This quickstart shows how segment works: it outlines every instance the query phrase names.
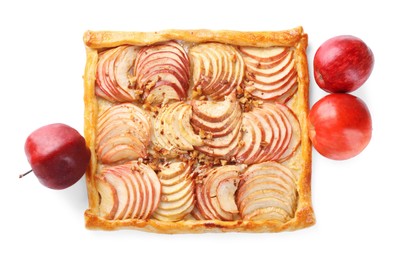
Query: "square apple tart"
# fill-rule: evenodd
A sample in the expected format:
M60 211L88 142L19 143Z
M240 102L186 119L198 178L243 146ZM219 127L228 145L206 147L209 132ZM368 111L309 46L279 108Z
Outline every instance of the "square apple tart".
M84 35L87 57L84 79L85 125L85 136L92 155L86 175L89 203L85 216L86 228L112 230L126 228L163 233L236 232L276 232L305 228L315 223L311 200L311 148L307 127L309 80L306 53L308 39L301 26L290 30L255 32L197 30L168 30L149 33L137 32L87 31Z

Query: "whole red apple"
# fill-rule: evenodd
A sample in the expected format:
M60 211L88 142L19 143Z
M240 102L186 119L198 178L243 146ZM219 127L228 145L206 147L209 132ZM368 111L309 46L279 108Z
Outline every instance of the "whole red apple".
M76 183L84 174L87 168L90 158L90 151L87 147L84 137L82 137L76 129L64 124L57 123L44 126L36 130L29 135L25 143L25 153L33 171L41 183L47 187L54 189L64 189Z
M328 158L338 160L343 160L351 158L361 153L370 141L372 133L372 122L370 113L365 103L361 99L349 94L337 93L335 94L329 94L315 103L309 113L309 135L314 147L319 153Z
M314 74L315 80L319 87L328 92L333 93L345 93L354 91L364 84L364 83L369 77L372 71L374 63L374 57L370 48L360 39L356 37L348 35L343 35L334 37L324 42L317 50L314 57Z

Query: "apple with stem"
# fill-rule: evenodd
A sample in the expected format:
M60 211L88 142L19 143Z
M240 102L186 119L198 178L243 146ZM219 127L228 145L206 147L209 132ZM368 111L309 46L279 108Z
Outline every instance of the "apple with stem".
M55 123L44 126L36 130L29 135L25 143L25 152L32 169L26 173L20 175L20 178L33 171L41 183L45 186L52 189L64 189L76 183L84 174L88 166L91 154L86 145L84 137L80 135L78 131L67 125L59 123Z

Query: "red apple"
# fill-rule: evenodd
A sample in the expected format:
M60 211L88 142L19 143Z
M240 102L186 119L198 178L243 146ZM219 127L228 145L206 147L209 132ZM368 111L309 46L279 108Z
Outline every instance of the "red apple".
M360 39L356 37L348 35L343 35L329 39L321 45L315 54L314 59L314 77L319 87L328 92L333 93L342 93L351 92L361 87L369 77L372 71L374 63L374 57L370 48Z
M325 157L336 160L343 160L351 158L359 154L368 144L371 138L372 130L372 122L370 113L366 105L361 99L349 94L339 93L335 93L327 96L319 100L312 108L309 114L309 135L316 150Z
M64 189L76 183L84 174L87 168L90 158L90 151L86 146L85 139L73 128L64 124L57 123L44 126L36 130L29 135L25 144L25 152L33 171L41 183L47 187L54 189Z

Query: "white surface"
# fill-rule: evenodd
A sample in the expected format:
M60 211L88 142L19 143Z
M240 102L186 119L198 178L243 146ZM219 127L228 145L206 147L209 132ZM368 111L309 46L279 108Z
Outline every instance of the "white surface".
M64 1L37 1L1 1L0 6L0 30L1 119L0 150L1 170L0 259L131 259L140 257L180 259L184 258L205 259L254 258L269 259L283 258L308 259L396 259L395 238L397 233L396 218L397 214L396 125L396 57L395 9L381 1L328 1L324 3L297 1L212 1L158 1ZM301 231L276 234L242 234L162 235L131 231L104 232L85 230L83 216L87 203L84 178L68 190L54 191L41 186L33 175L20 180L17 175L29 168L23 149L25 140L30 132L42 125L55 122L64 122L83 132L83 85L82 76L85 63L85 52L82 39L84 30L120 30L149 31L174 28L189 29L279 30L291 28L301 24L309 35L308 57L310 70L315 51L324 40L340 34L351 34L362 38L372 49L375 55L375 66L371 77L360 90L353 93L365 101L371 110L373 121L373 138L366 150L356 158L346 161L330 161L313 152L312 195L317 222L315 226ZM311 104L326 94L317 87L311 76Z

